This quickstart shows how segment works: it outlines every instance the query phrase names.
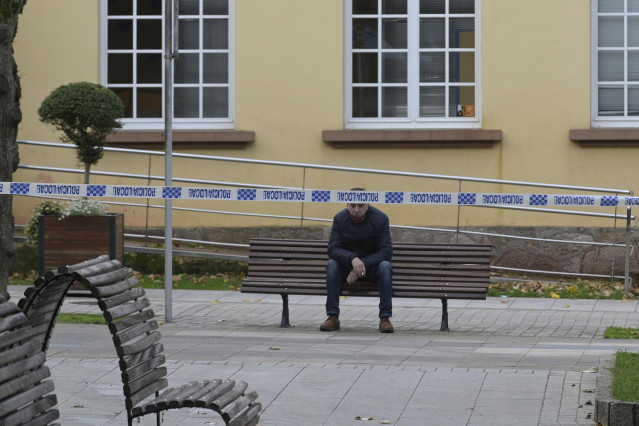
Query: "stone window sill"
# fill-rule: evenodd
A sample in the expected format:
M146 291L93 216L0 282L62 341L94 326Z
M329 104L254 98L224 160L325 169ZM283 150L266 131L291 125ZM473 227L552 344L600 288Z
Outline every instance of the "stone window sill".
M450 129L416 130L323 130L322 135L323 141L337 148L410 148L414 147L459 148L491 147L494 143L502 140L502 130L476 129Z
M590 129L571 129L569 133L570 139L583 147L616 147L639 146L639 129L635 128L592 128Z
M217 130L190 131L178 130L173 130L173 145L174 149L192 148L232 148L239 149L244 148L255 140L255 131ZM151 130L140 131L134 130L121 130L109 135L106 140L107 146L112 147L137 149L162 150L165 148L165 132L159 130L155 131Z

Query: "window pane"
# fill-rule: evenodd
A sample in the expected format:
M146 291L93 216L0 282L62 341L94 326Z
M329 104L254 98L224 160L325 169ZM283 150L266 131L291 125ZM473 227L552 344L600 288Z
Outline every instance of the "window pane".
M383 43L382 48L387 49L405 49L407 46L407 23L406 19L382 19L383 33Z
M228 84L228 53L216 53L214 54L203 54L203 82L211 84Z
M203 5L204 9L204 15L228 15L228 0L206 0Z
M377 0L353 0L353 14L377 14Z
M162 0L137 0L137 9L138 15L162 15Z
M420 21L420 48L445 48L445 18L422 18Z
M639 12L639 0L628 0L628 12L632 13L636 13Z
M639 47L639 17L635 16L628 16L628 47Z
M178 39L179 49L199 49L200 34L199 31L199 20L195 19L179 19L179 34Z
M624 77L624 51L600 51L598 54L598 81L623 81Z
M132 20L127 19L108 20L108 34L107 49L132 49L133 45L133 24Z
M424 87L420 87L420 117L445 117L445 106L444 87L431 87L428 86Z
M223 19L205 19L203 22L203 49L228 49L228 21Z
M180 0L179 7L179 11L180 15L199 15L199 6L200 0Z
M474 40L474 18L451 18L449 21L449 43L451 48L474 48L475 43Z
M624 9L623 0L598 0L598 13L623 13Z
M107 80L108 84L133 84L133 54L117 54L108 54L108 63Z
M639 81L639 51L628 51L628 81Z
M353 19L353 49L376 49L378 46L378 34L377 19Z
M137 35L137 49L162 49L162 23L160 19L144 20L138 20Z
M623 47L624 41L624 17L611 17L607 16L605 17L600 17L598 25L598 47Z
M378 117L378 109L377 88L361 87L353 87L353 117Z
M420 82L445 82L445 56L444 52L425 52L420 54Z
M407 83L407 53L384 53L382 56L382 83Z
M475 103L475 88L467 86L451 86L449 89L449 117L461 116L468 117L474 117L475 113L474 109Z
M153 83L162 84L162 54L155 54L145 53L137 55L137 83Z
M449 6L449 12L452 14L475 14L475 0L451 0Z
M636 87L630 86L628 89L628 116L639 116L639 87L635 86Z
M175 108L174 113L175 118L199 118L199 88L174 88L174 104Z
M137 114L137 118L161 118L162 116L163 105L162 100L162 88L137 88L137 105L138 103Z
M204 88L203 111L203 116L207 118L228 118L229 114L228 109L228 89L226 88L214 87L216 88Z
M133 88L113 88L111 89L120 99L124 107L124 118L133 118Z
M474 63L475 59L475 52L453 52L449 54L449 82L475 82L475 67Z
M382 0L382 14L407 14L407 0Z
M445 0L420 0L420 14L445 14Z
M610 87L604 86L598 88L598 98L599 102L598 109L600 116L624 116L624 91L622 87Z
M378 70L377 53L353 53L353 75L352 77L353 83L378 83Z
M108 15L132 15L133 8L132 7L132 0L108 0Z
M175 83L180 84L199 84L199 54L180 54L175 63Z
M407 88L403 87L386 87L382 89L382 117L407 117Z

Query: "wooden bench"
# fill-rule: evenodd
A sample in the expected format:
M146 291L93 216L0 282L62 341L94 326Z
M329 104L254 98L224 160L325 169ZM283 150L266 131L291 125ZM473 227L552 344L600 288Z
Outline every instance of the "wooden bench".
M490 280L491 245L473 244L436 244L394 243L392 260L393 272L393 297L420 298L439 298L442 302L442 312L441 331L448 331L447 299L485 299ZM288 295L326 295L326 285L327 241L271 239L251 239L248 264L248 277L243 281L241 292L252 293L281 294L283 301L281 327L289 327ZM380 297L376 283L358 281L350 286L345 284L341 288L341 296Z
M54 384L52 380L47 380L50 376L50 370L45 365L45 354L33 340L33 331L25 314L18 310L15 304L10 302L0 295L0 425L9 426L26 424L45 425L59 418L59 412L55 407L57 403L57 396L53 394Z
M246 393L247 383L221 379L193 381L181 386L168 388L167 371L161 338L154 312L149 307L150 303L143 288L137 287L138 279L131 276L131 269L123 267L119 261L110 259L106 255L76 265L61 267L36 280L35 285L25 290L25 297L19 301L18 306L25 313L34 332L33 341L46 352L58 312L70 287L75 283L81 283L95 297L109 328L119 361L128 424L132 425L133 419L155 412L158 426L161 420L160 413L166 410L187 407L205 408L218 412L226 424L237 425L253 425L258 422L261 409L256 392Z

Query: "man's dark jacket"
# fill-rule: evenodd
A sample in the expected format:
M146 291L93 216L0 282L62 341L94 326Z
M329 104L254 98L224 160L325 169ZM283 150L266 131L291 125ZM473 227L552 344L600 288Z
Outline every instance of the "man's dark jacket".
M363 221L356 223L352 220L348 209L342 210L334 216L330 239L328 245L328 252L329 258L333 259L345 266L352 268L351 262L356 256L364 263L367 270L383 261L390 261L392 256L392 246L388 216L377 208L370 206Z

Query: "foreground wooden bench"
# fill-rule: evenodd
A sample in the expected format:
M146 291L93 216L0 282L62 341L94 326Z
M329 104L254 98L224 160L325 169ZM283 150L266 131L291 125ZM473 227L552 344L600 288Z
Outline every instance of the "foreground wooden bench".
M448 331L447 299L485 299L490 280L491 245L465 244L444 245L436 244L394 243L392 260L393 272L393 297L422 298L439 298L442 302L442 318L440 331ZM281 294L283 301L281 327L289 327L288 295L326 295L326 285L327 241L270 239L251 239L248 266L248 276L243 282L241 291L247 293ZM350 296L380 297L376 283L358 282L351 285L342 284L341 295Z
M24 313L20 312L14 303L8 301L0 294L0 425L9 426L26 424L41 425L47 425L59 418L59 411L54 408L57 403L57 396L53 394L54 384L52 380L47 380L50 376L50 370L45 365L45 354L33 340L33 331Z
M246 393L247 383L221 379L193 381L185 385L168 388L167 371L160 334L153 310L149 308L150 303L143 288L137 287L138 279L131 276L131 270L122 266L118 260L110 260L107 255L72 266L61 267L36 280L35 285L25 290L25 297L19 301L18 307L25 313L33 330L33 341L42 351L46 352L59 310L70 287L75 283L81 283L96 299L110 330L120 366L128 423L132 426L133 419L155 412L159 426L161 411L186 407L206 408L220 413L225 423L232 425L253 425L258 422L261 408L256 392Z

